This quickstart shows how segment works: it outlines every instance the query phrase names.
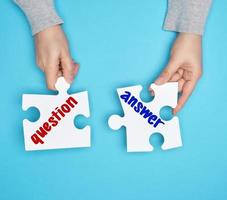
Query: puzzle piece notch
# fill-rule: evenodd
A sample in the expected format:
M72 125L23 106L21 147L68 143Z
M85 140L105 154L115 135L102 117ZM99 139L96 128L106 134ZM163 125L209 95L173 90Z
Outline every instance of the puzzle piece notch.
M159 113L161 119L166 120L164 121L169 121L170 120L174 117L173 113L173 109L169 106L166 106L162 107Z
M154 149L152 150L156 150L160 151L158 150L163 150L162 148L163 142L164 144L164 139L163 135L158 132L154 132L156 133L152 133L149 140L150 142L150 143Z
M31 122L25 118L23 122L25 143L25 149L29 151L30 150L37 150L52 149L80 147L89 147L91 142L90 141L90 128L91 127L87 126L82 129L78 129L74 124L74 118L79 115L83 115L85 117L89 117L90 115L88 97L88 92L86 91L68 95L67 91L70 85L65 81L63 77L60 77L57 81L55 86L59 92L58 95L49 95L27 94L23 94L22 107L24 111L31 107L36 107L40 112L40 118L35 122ZM31 136L39 130L41 130L40 127L44 127L44 123L49 122L52 112L60 112L55 109L57 108L62 110L67 108L67 100L71 98L77 101L77 104L73 105L75 107L71 107L70 112L64 113L66 116L62 117L57 126L53 127L51 131L42 138L44 142L43 144L34 144L31 139ZM73 103L68 101L68 107Z
M64 77L59 77L56 82L55 87L57 89L59 93L59 95L66 95L69 88L70 88L70 84L65 81Z
M108 123L111 129L116 130L123 126L126 127L127 145L127 152L139 152L152 151L153 147L150 143L150 137L153 133L158 132L164 137L164 142L161 149L165 150L182 146L182 144L180 132L179 121L176 116L168 121L164 121L165 126L160 126L155 128L149 125L148 120L140 115L140 114L133 109L131 105L128 105L125 101L121 99L121 95L125 93L125 91L129 91L133 97L134 97L140 102L145 106L157 116L159 117L160 113L160 109L164 106L168 106L175 107L177 102L178 84L176 83L166 83L166 84L159 86L152 84L151 87L154 90L155 94L153 101L146 103L141 101L140 97L140 93L142 89L140 85L117 89L118 95L120 99L121 104L124 111L124 116L113 115L109 118Z

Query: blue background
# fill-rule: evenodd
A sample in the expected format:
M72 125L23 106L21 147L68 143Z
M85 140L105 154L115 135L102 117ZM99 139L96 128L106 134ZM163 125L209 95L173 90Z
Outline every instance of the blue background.
M61 16L65 20L64 29L69 39L73 56L81 65L79 73L70 91L88 90L90 97L91 119L79 119L79 125L91 124L92 128L92 148L71 149L31 152L25 152L24 147L22 121L25 117L36 121L38 114L32 111L23 112L21 108L21 94L26 93L53 93L46 89L44 76L40 70L36 67L33 40L28 24L21 10L10 1L1 0L0 5L0 59L1 71L0 85L1 89L0 108L1 113L0 128L0 200L7 200L21 199L25 200L96 199L128 199L133 200L144 199L171 199L178 200L185 199L202 200L227 199L227 121L226 114L227 92L226 88L227 66L227 26L226 22L227 14L227 1L215 1L209 17L204 38L204 73L195 91L186 105L179 115L184 147L168 151L160 150L161 137L153 137L152 142L156 148L155 152L145 153L126 153L126 145L125 130L113 131L107 126L107 117L113 113L122 113L116 91L118 87L140 84L144 85L143 98L148 98L147 87L163 69L168 59L169 50L175 37L174 33L163 31L162 26L167 6L167 1L135 0L98 0L94 1L82 0L57 1L57 7Z

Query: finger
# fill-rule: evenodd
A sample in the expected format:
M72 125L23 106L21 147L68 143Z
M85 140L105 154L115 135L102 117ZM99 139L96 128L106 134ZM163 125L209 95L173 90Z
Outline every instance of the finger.
M74 78L78 72L79 68L79 64L74 62L73 65L74 63L74 69L73 74L74 72Z
M170 77L170 82L175 82L181 79L182 75L180 73L176 72L176 74L175 72L171 78Z
M171 76L172 77L176 70L176 63L170 61L167 66L158 78L156 79L155 84L160 85L165 83L170 80Z
M44 67L43 63L39 60L37 58L36 62L37 66L41 69L42 72L44 72Z
M63 75L66 81L71 84L73 82L76 72L77 74L78 68L78 64L75 64L69 56L66 57L61 60L61 64Z
M191 71L187 71L185 70L183 74L183 77L186 81L194 79L193 78L193 73Z
M79 64L77 63L73 63L73 73L72 71L73 76L73 80L72 81L74 80L76 75L78 72L79 68Z
M52 90L56 90L55 85L59 72L59 68L57 63L55 62L51 62L50 64L46 65L44 70L46 77L46 79L47 87Z
M193 81L186 81L182 89L182 94L178 101L178 103L176 107L174 108L173 112L174 116L177 112L179 112L186 102L191 94L196 84L196 80L191 80Z
M150 92L151 96L155 96L154 90L153 89L149 87L148 89Z
M44 68L46 68L42 65L38 65L39 69L43 72L45 71Z
M180 68L177 70L177 74L178 72L182 77L184 70Z
M183 78L179 80L178 83L178 92L181 92L184 84L185 82L185 80Z
M63 75L62 70L59 70L58 73L58 77L62 77Z

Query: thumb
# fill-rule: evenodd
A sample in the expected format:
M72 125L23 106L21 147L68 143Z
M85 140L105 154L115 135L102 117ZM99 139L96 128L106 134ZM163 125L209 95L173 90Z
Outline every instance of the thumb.
M74 61L70 58L72 57L67 57L61 60L61 62L63 75L65 79L68 83L72 83L77 72L79 65L73 62Z
M177 65L175 62L171 61L170 61L164 70L159 77L155 80L155 84L160 85L161 85L169 81L173 75L176 71Z

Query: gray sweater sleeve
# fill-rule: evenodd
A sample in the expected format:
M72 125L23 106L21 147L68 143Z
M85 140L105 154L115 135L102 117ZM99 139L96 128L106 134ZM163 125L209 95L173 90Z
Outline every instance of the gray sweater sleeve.
M55 10L53 0L14 0L21 8L24 12L27 17L29 22L31 26L33 35L47 28L58 24L62 24L64 22L63 21L58 15Z
M168 0L168 9L167 14L164 25L164 29L167 30L179 32L184 32L197 34L201 35L203 34L207 16L211 5L212 0Z

